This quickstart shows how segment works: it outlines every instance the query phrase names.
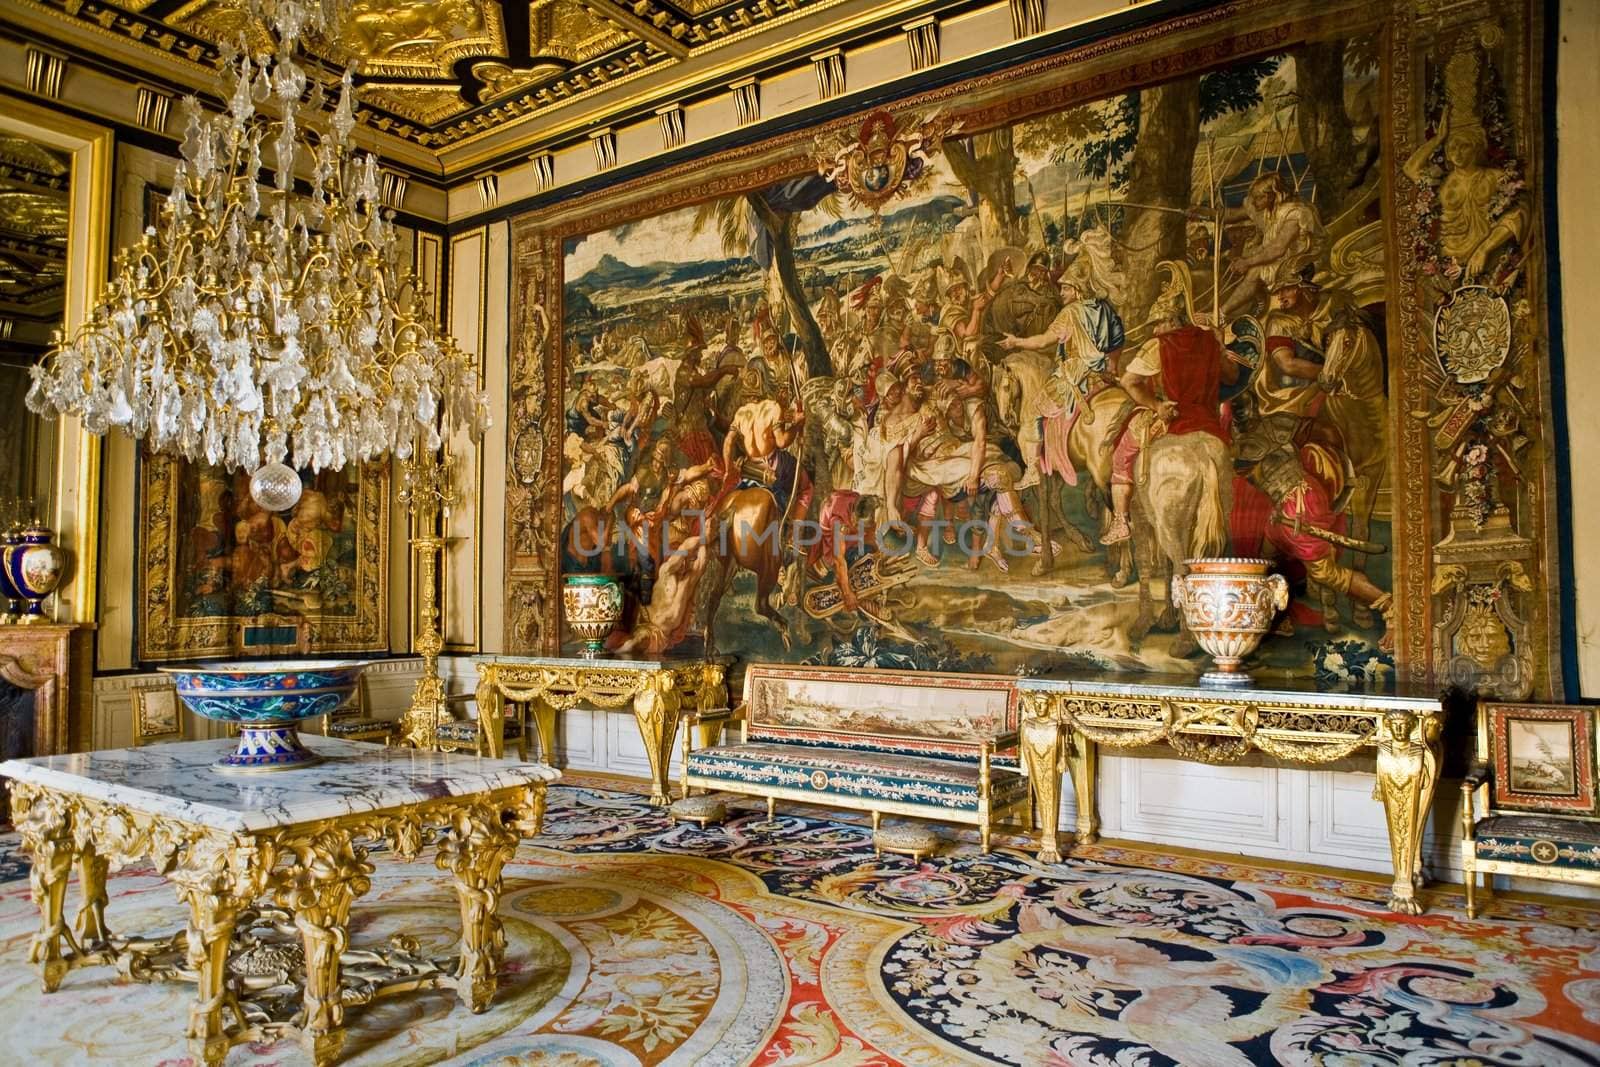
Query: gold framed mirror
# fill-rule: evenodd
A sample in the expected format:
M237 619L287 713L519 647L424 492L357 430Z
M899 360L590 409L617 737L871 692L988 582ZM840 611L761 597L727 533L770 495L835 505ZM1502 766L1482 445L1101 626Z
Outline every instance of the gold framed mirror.
M7 138L17 152L28 153L46 170L51 159L65 162L68 180L62 192L65 202L65 246L60 267L61 325L70 332L85 319L107 276L114 142L111 130L13 98L0 111L0 138ZM38 502L41 517L56 533L56 543L70 551L67 575L57 591L54 617L61 622L94 622L96 614L101 447L103 438L84 432L77 419L61 419L37 426L18 399L3 417L22 423L21 414L29 415L28 424L18 432L31 443L26 469L15 475L25 494ZM42 199L31 204L37 215L52 210ZM19 206L30 190L17 189Z

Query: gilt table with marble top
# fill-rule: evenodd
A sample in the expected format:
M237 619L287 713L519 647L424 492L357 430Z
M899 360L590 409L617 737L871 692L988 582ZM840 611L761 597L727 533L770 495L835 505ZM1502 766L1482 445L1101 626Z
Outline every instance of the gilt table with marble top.
M197 1061L220 1065L232 1045L295 1034L317 1065L334 1062L341 1051L345 1006L417 988L452 987L473 1013L485 1011L494 995L505 942L497 913L502 870L523 837L539 833L547 787L560 773L545 765L307 736L304 742L326 760L312 767L266 774L227 774L211 767L225 742L200 741L6 761L0 770L10 783L16 827L32 860L31 887L42 921L29 953L50 993L74 967L111 963L134 980L175 978L198 983L187 1034ZM458 957L425 960L409 938L393 938L387 950L357 952L348 943L350 905L370 888L367 848L383 841L403 860L433 848L438 867L454 876L463 924ZM113 935L105 924L108 870L147 857L190 909L187 930L155 939ZM76 864L83 900L74 931L64 921L65 889Z
M1421 914L1421 841L1440 773L1442 730L1450 714L1466 715L1467 693L1421 682L1401 683L1390 680L1326 683L1306 677L1234 686L1202 685L1189 677L1123 676L1062 670L1022 676L1016 684L1023 707L1020 748L1034 794L1040 829L1040 861L1060 860L1057 832L1060 771L1069 768L1077 802L1077 841L1091 844L1097 837L1097 747L1127 748L1163 744L1184 758L1212 764L1236 763L1254 749L1289 764L1325 766L1368 749L1374 752L1375 798L1383 803L1394 871L1388 908L1401 914Z
M582 706L609 709L630 706L650 763L652 784L651 803L661 807L671 803L668 767L682 710L702 712L728 706L726 676L730 661L720 656L682 656L670 653L656 658L637 658L626 655L603 655L592 658L549 656L482 655L475 657L479 679L476 695L480 721L484 723L492 755L501 755L506 701L516 701L528 708L540 738L541 751L548 760L555 751L556 712ZM706 727L704 745L712 744L716 727Z

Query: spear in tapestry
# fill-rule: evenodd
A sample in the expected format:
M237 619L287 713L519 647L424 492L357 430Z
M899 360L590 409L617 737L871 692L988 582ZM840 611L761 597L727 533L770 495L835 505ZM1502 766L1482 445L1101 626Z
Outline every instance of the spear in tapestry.
M1220 214L1218 209L1219 193L1213 165L1214 145L1215 138L1213 136L1207 139L1206 157L1208 202L1213 213L1213 237L1212 288L1213 298L1210 324L1213 329L1219 327L1220 309L1221 255L1221 240L1222 228Z

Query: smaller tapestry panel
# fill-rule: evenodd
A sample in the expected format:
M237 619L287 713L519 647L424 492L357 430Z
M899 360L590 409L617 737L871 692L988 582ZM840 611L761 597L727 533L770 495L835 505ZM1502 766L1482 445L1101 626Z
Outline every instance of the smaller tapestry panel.
M305 489L299 503L284 513L265 512L249 497L249 472L190 464L166 455L145 455L140 464L139 659L157 661L228 655L387 651L387 472L381 464L302 474Z
M831 735L886 735L971 743L1017 729L1015 695L1006 679L940 675L902 676L874 671L870 680L855 672L790 670L775 674L754 666L747 675L747 696L753 737L798 731Z

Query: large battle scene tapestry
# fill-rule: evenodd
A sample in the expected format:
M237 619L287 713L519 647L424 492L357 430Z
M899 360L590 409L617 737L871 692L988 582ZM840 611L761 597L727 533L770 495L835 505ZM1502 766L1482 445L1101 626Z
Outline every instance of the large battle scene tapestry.
M139 657L145 661L278 652L320 653L387 650L387 549L388 471L382 464L354 465L341 471L302 472L303 492L298 503L283 513L266 512L249 496L249 471L229 472L167 456L146 454L140 460Z
M551 649L560 640L554 589L560 572L612 572L630 589L630 614L610 644L619 653L715 650L750 660L1004 671L1061 666L1196 673L1205 662L1170 602L1169 580L1192 556L1268 556L1292 581L1292 605L1260 652L1258 674L1313 674L1331 681L1409 672L1520 694L1558 679L1550 597L1554 564L1545 419L1549 406L1540 211L1536 23L1518 6L1445 21L1426 3L1348 7L1246 4L1141 32L1138 61L1108 46L1053 57L952 91L938 91L523 220L516 226L508 504L508 638L515 647Z

